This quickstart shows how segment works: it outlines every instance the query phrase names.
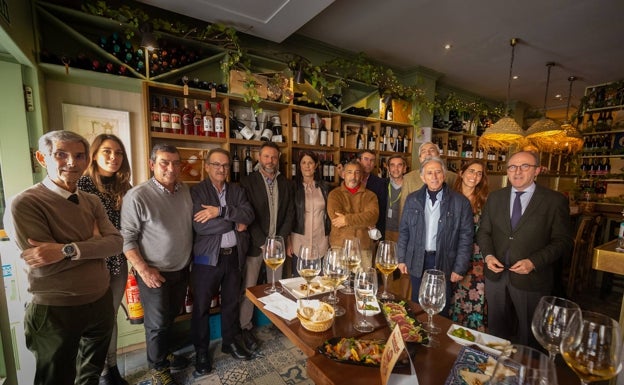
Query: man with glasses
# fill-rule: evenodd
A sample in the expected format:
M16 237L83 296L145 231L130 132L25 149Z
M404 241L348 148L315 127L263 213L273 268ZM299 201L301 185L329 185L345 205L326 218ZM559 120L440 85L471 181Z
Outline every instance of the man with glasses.
M147 181L129 190L123 200L121 212L121 232L124 238L124 246L123 251L135 270L142 304L145 311L144 319L147 358L153 385L176 384L169 370L180 370L189 365L188 359L182 356L171 355L170 336L172 325L183 304L188 284L188 269L193 242L192 214L193 205L188 187L179 181L181 170L180 154L175 146L159 143L152 148L149 165L154 176Z
M407 173L404 177L401 197L399 205L399 210L402 211L406 199L409 194L423 188L424 183L421 177L419 167ZM419 165L423 163L427 158L440 157L440 151L438 146L432 142L423 142L419 147L418 153L419 155ZM453 186L457 177L456 173L447 170L446 174L445 181L448 186Z
M253 325L252 321L254 306L244 295L244 289L257 285L263 262L260 246L263 246L268 236L282 236L285 240L292 231L294 220L294 192L291 182L279 172L279 162L280 152L278 146L273 142L263 142L260 148L258 159L259 169L248 176L241 179L241 186L245 189L248 199L253 207L255 219L249 226L251 242L247 255L240 312L240 323L242 331L243 340L247 349L253 352L259 349L259 342L253 332ZM281 279L283 264L275 272L276 276Z
M196 352L194 377L209 374L212 370L212 361L209 350L210 340L210 307L212 298L221 293L221 315L222 351L230 354L237 359L250 359L254 356L244 346L240 338L239 313L240 289L249 241L247 227L254 219L253 209L246 196L245 192L239 185L226 182L230 167L230 153L222 148L214 148L209 151L205 168L208 178L191 189L193 204L193 227L195 231L193 250L193 266L191 274L191 282L194 299L191 325L192 339Z
M40 138L36 159L48 172L43 181L18 194L9 201L4 221L8 235L17 245L27 266L29 292L33 295L25 310L25 336L27 348L35 354L36 362L34 384L97 384L106 356L114 322L114 312L105 257L121 253L123 239L110 221L98 196L78 191L76 183L88 166L89 144L83 137L70 131L50 131Z
M488 325L490 333L500 337L510 339L517 343L539 347L531 332L531 322L534 311L541 297L545 295L550 295L553 289L553 266L560 258L572 252L573 244L569 214L569 205L567 200L562 194L534 183L540 172L539 156L535 152L521 151L510 157L507 164L507 176L511 185L490 194L484 208L477 239L486 265L485 275L486 279L485 292L488 305Z

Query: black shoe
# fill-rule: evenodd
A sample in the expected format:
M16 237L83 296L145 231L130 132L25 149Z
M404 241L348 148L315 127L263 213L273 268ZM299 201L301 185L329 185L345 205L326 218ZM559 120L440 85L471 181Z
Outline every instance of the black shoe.
M250 360L254 358L253 353L247 350L247 349L235 342L230 344L222 346L222 352L231 354L233 358L241 360Z
M130 385L125 379L123 379L118 369L117 365L109 367L107 373L99 378L99 385Z
M169 354L168 357L167 357L170 363L170 369L173 371L177 371L182 370L186 368L190 365L190 360L187 358L181 355Z
M259 348L259 342L253 333L252 330L248 329L243 329L241 334L242 340L243 343L247 350L251 352L256 352Z
M210 373L213 369L211 360L208 353L197 353L195 361L195 370L192 376L196 377L206 375Z

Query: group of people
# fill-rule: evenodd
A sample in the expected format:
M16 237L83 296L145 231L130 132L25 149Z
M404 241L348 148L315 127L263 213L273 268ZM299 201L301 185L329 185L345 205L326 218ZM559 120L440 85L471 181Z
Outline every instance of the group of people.
M480 160L468 160L457 174L448 171L435 143L425 142L418 149L420 168L406 174L406 161L399 153L387 159L389 179L374 176L375 152L365 150L343 167L340 185L332 189L320 176L319 159L313 151L299 151L296 176L292 182L279 173L280 149L272 142L263 142L258 155L258 169L237 184L228 182L231 154L223 148L210 149L204 165L207 178L191 188L180 182L181 160L177 148L167 144L155 144L149 162L153 177L132 188L127 153L119 137L102 133L91 144L71 131L51 131L40 138L36 159L47 171L46 179L12 198L5 216L6 231L19 247L28 269L29 291L34 295L25 312L26 345L36 356L35 384L126 384L116 365L117 338L116 319L128 274L128 260L136 277L145 314L146 353L153 384L176 384L170 372L190 365L188 358L172 354L171 328L190 285L194 298L190 332L195 350L195 376L207 375L214 368L210 351L210 307L213 296L221 294L222 351L242 360L254 359L261 345L253 330L253 305L244 295L244 290L263 281L261 247L268 236L283 236L292 265L286 268L296 275L297 254L301 245L314 245L323 256L330 246L341 247L345 238L360 238L362 267L374 266L375 230L387 240L397 241L399 271L411 277L412 299L417 302L419 284L425 269L442 269L447 279L447 304L442 314L465 326L507 338L517 337L519 343L531 343L530 319L540 297L552 291L553 264L572 250L567 201L562 195L534 183L540 169L537 154L520 151L509 158L506 174L511 185L490 194L485 166Z

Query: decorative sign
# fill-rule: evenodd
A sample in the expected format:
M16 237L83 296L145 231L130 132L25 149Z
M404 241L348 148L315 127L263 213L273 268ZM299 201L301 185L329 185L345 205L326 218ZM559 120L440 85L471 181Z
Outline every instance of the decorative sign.
M402 337L399 325L397 324L386 343L381 360L380 369L382 385L386 385L387 384L393 369L402 352L405 350L405 344Z

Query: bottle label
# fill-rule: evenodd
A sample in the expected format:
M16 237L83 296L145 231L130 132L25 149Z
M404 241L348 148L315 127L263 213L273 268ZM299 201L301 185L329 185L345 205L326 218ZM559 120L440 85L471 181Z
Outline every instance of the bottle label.
M297 143L298 142L299 130L298 126L294 125L292 127L292 141L293 143Z
M233 161L232 165L232 169L234 173L239 173L240 171L240 161L237 159Z
M203 120L203 124L204 134L207 135L212 135L214 132L213 122L211 118L207 116L204 116Z
M327 144L327 132L323 130L320 133L320 145L322 146L326 146Z
M224 123L224 119L219 117L216 117L215 120L215 132L218 133L224 133L225 131Z
M240 129L240 133L245 139L250 140L253 138L254 134L253 130L252 130L247 126L245 125Z
M174 130L180 130L181 128L181 118L180 114L175 113L171 113L173 114L170 114L171 125L171 129Z
M155 128L159 128L161 127L160 120L161 116L160 112L156 111L152 111L151 114L151 127Z
M266 141L271 141L273 135L273 131L271 129L267 128L265 128L262 132L261 136L261 140Z
M160 120L161 126L163 129L170 129L171 127L171 116L169 113L165 112L161 112L160 116Z

